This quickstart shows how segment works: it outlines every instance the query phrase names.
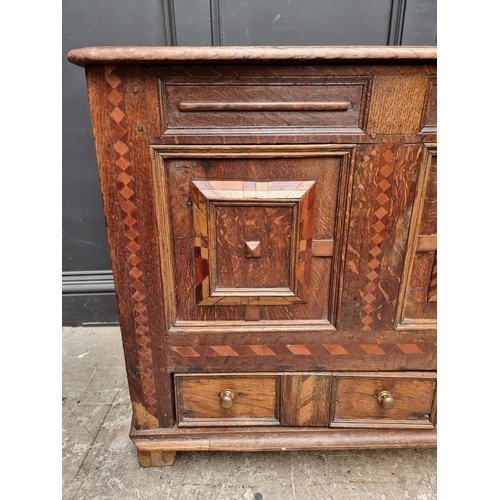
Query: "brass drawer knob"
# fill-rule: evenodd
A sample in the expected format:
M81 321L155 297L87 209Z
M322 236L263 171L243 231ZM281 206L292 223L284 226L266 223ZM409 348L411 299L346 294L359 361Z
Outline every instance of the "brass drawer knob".
M395 400L391 393L387 391L381 391L377 396L378 399L384 409L392 409L395 405Z
M234 400L234 395L233 391L229 389L224 389L220 394L220 406L227 409L228 408L232 407L234 403L233 398Z

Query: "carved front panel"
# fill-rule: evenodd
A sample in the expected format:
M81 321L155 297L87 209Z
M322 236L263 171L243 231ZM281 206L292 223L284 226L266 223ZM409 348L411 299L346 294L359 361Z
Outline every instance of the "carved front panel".
M285 305L298 302L307 302L309 285L314 215L315 181L192 181L194 240L196 271L196 296L198 305Z
M419 188L416 197L414 212L412 219L412 243L409 247L409 253L406 260L405 271L407 282L403 284L402 307L401 324L405 325L434 322L437 316L437 152L434 146L430 145L423 148Z
M164 234L173 256L172 277L164 275L168 289L175 289L175 323L194 321L318 320L327 325L333 323L335 299L341 275L338 265L345 241L343 235L349 185L350 147L322 147L316 155L314 151L296 153L297 147L272 147L265 153L258 147L248 148L243 158L237 149L215 147L203 154L211 158L196 158L196 149L187 147L183 157L161 151L155 167L164 180L167 192L161 193L159 203L165 203L172 226L171 234ZM163 252L164 265L169 253ZM166 151L178 151L167 146Z

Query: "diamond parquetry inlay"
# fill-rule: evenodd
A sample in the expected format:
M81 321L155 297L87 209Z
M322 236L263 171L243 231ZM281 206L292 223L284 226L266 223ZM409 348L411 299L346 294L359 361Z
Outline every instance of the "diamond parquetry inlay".
M134 203L134 183L131 168L131 160L128 139L127 124L120 78L115 72L115 66L105 66L105 79L110 89L108 96L108 111L111 127L114 137L113 147L115 163L118 173L117 180L124 233L127 242L126 246L130 288L133 302L134 322L138 348L141 381L145 410L153 416L157 416L157 404L155 394L155 386L150 335L146 302L145 287L142 278L140 232L138 228L137 209Z
M380 157L380 161L377 182L377 191L375 199L377 203L372 217L371 234L370 241L373 246L370 248L369 253L372 258L368 263L368 271L366 275L368 282L363 293L363 302L361 314L362 330L368 331L371 330L377 305L376 302L378 294L379 277L380 271L382 250L381 245L384 240L386 228L386 217L389 212L390 195L392 176L394 169L395 145L385 146Z

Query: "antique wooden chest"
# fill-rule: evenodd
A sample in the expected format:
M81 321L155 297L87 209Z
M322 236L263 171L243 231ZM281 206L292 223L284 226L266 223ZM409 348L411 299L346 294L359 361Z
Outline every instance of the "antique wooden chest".
M138 450L140 466L172 465L177 450L284 450L436 446L436 308L437 304L436 187L436 50L432 47L105 47L73 50L68 60L85 68L133 414L130 436Z

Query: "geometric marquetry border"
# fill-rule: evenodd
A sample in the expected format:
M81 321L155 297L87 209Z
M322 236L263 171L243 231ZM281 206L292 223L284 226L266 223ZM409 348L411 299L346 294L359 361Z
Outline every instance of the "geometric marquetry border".
M257 357L280 356L331 356L335 357L356 356L371 356L404 355L425 355L435 351L435 345L431 344L421 345L410 343L386 344L365 343L353 344L281 344L231 345L189 346L169 346L169 355L173 357L189 358L206 357Z
M194 241L196 284L196 300L198 305L209 306L215 305L220 306L251 305L265 306L270 305L287 305L307 302L308 298L313 236L315 181L254 181L250 182L234 180L226 181L203 181L192 181L191 189L193 203ZM227 291L223 288L217 287L216 272L217 261L215 240L216 236L215 206L221 205L229 207L260 206L287 206L292 208L291 241L289 269L290 269L290 287L282 288L239 288L235 290Z
M163 222L157 226L159 237L163 298L167 332L177 323L173 254L173 246L170 219L169 204L166 196L167 190L167 180L164 161L170 159L261 158L285 158L340 157L342 161L339 183L339 191L337 203L342 215L337 221L333 253L333 271L331 275L333 295L328 317L330 322L334 323L341 296L342 276L341 270L346 251L347 228L349 207L347 203L352 189L353 175L353 163L355 144L292 144L288 145L150 145L153 180L153 192L157 220Z
M136 190L133 172L133 162L129 140L127 119L121 78L115 71L117 66L104 66L104 74L107 91L107 104L108 122L113 136L112 145L112 152L115 166L116 186L118 192L123 234L124 239L131 300L134 313L134 326L136 337L140 375L140 382L146 411L155 417L158 413L153 365L152 349L146 297L147 293L143 278L143 245L141 239L141 230L139 226L139 216L136 205Z
M437 325L437 320L429 318L423 319L405 319L405 312L409 290L410 278L412 274L416 252L418 251L419 233L420 224L423 214L425 199L425 195L431 168L432 159L437 155L437 143L423 143L422 157L416 187L415 200L410 223L408 243L407 248L404 265L403 279L400 286L396 311L396 315L395 328L399 330L404 329L426 329L431 328L435 329ZM437 284L437 275L436 278L436 286ZM431 299L430 302L436 301Z
M391 201L391 195L395 165L394 161L396 146L390 144L383 147L379 161L378 169L377 186L374 203L375 203L374 211L370 223L370 244L368 268L366 275L367 282L362 295L361 321L363 324L362 331L371 331L377 304L377 290L379 286L380 274L382 263L382 246L385 239Z

